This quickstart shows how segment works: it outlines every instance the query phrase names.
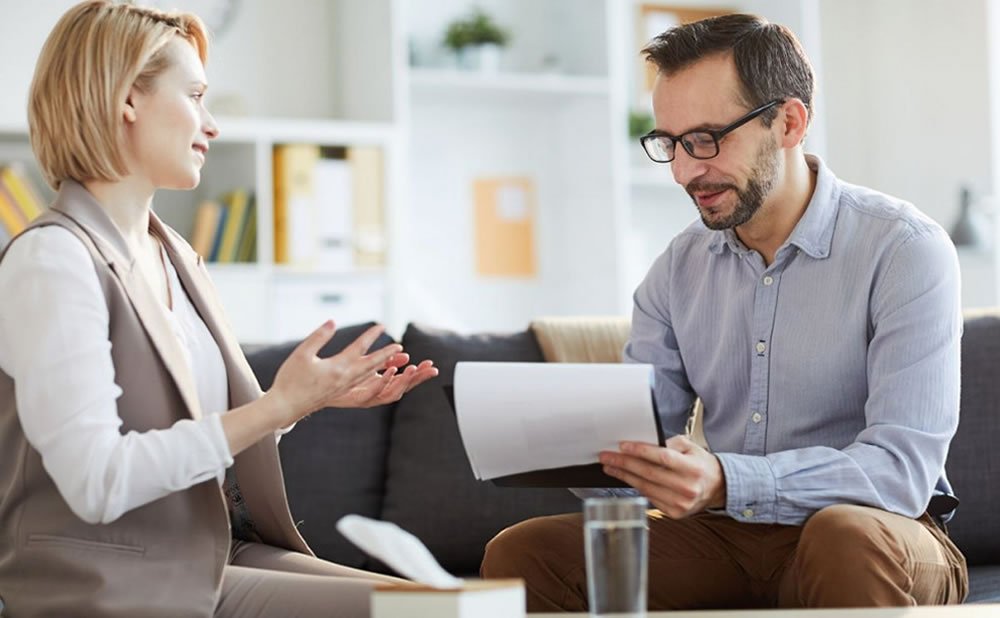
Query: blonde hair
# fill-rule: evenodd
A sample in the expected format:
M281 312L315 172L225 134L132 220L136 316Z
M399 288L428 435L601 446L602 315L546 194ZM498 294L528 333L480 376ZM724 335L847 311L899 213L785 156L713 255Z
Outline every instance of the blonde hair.
M32 148L48 183L57 190L66 178L82 182L93 180L116 181L128 173L123 155L124 141L122 126L123 106L131 86L147 93L153 89L156 77L169 67L171 60L164 47L176 36L182 37L195 48L203 64L207 61L208 41L204 23L194 14L172 13L106 0L88 0L73 7L64 14L47 38L37 62L29 93L28 108L29 131Z

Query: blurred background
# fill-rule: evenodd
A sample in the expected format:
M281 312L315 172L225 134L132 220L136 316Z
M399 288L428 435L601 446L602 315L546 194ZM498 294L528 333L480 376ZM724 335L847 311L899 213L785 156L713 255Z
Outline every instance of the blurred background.
M158 193L154 208L204 255L241 341L261 343L301 337L330 315L342 324L381 319L397 338L411 320L464 332L523 329L532 318L549 315L627 314L633 290L652 261L697 214L687 195L672 182L669 166L647 162L636 138L650 128L649 74L637 52L652 35L676 23L724 12L749 11L788 26L799 36L817 71L819 90L807 150L822 156L838 176L909 200L951 232L961 257L964 307L996 305L999 273L995 196L1000 178L1000 11L991 0L753 0L724 2L609 0L165 0L149 4L198 12L212 29L207 103L221 128L196 191ZM47 34L72 0L0 1L0 245L52 198L30 156L25 106L35 60Z

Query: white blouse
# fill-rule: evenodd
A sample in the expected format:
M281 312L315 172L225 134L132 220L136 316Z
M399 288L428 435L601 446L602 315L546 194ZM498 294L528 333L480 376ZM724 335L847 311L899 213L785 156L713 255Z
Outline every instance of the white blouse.
M81 241L69 231L55 225L29 230L13 245L0 265L0 368L14 379L18 415L28 442L40 453L45 468L73 512L89 523L110 523L128 511L211 478L223 480L226 468L234 463L219 415L228 410L228 385L221 352L184 291L170 260L166 259L174 311L163 307L190 365L204 415L200 420L182 419L168 429L121 434L116 401L123 391L116 383L108 336L109 314L91 256Z

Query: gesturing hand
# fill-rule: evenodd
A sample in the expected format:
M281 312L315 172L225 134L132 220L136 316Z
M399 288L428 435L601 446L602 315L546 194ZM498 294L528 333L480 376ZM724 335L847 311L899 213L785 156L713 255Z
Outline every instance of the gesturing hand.
M326 404L337 407L369 407L386 404L397 400L414 387L438 375L438 371L431 360L424 360L418 365L407 365L409 358L408 354L400 352L391 357L385 364L385 370L380 373L375 371L341 396Z
M418 366L406 366L410 356L402 353L402 347L394 343L372 352L366 353L385 328L380 325L372 326L339 353L327 358L318 358L318 352L334 335L335 327L332 321L327 321L295 348L279 369L268 395L282 402L289 415L287 422L291 423L308 414L324 407L366 407L395 401L411 388L438 374L431 361L424 361Z
M724 508L726 499L725 478L719 459L681 434L668 439L664 447L645 443L625 442L620 443L620 452L600 452L600 459L606 473L627 483L649 499L650 503L669 517L678 519L695 514L709 508Z

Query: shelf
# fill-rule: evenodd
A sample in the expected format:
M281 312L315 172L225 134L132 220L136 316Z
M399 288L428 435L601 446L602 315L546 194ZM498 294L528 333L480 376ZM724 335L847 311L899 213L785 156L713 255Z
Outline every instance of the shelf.
M443 99L465 95L488 94L531 95L560 95L605 96L609 95L609 80L603 77L583 76L549 73L520 73L504 72L490 73L475 71L423 69L410 69L410 85L414 93L432 95Z
M357 268L348 270L342 269L330 269L279 264L271 266L273 272L284 277L295 277L302 278L319 277L346 280L380 280L386 277L386 268Z
M396 130L391 124L319 119L294 119L259 117L217 116L215 120L220 129L220 136L215 142L219 144L251 144L259 140L271 142L288 142L299 141L311 143L346 144L368 143L375 144L385 144L391 142ZM0 140L6 138L27 139L28 128L26 123L9 122L0 124Z
M16 122L2 122L0 125L0 138L11 137L26 138L28 133L28 127L26 122L22 123Z
M333 120L312 120L258 117L220 117L215 118L220 130L219 142L252 142L258 140L273 142L289 142L298 141L311 143L348 144L367 143L384 144L391 141L395 132L393 126L388 124Z

